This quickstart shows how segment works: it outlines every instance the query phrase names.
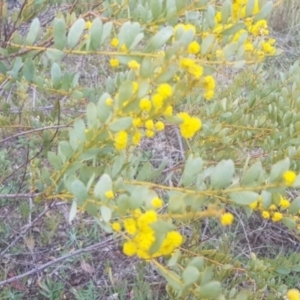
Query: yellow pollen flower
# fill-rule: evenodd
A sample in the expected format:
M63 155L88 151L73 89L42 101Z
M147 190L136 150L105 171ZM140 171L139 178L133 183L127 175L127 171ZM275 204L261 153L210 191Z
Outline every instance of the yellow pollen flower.
M280 221L283 217L283 215L279 212L275 212L272 217L272 221L275 222L276 222Z
M164 130L165 126L165 124L163 122L159 121L155 123L155 128L157 131L161 131Z
M161 208L163 206L163 202L160 198L156 197L151 201L151 205L155 208Z
M229 213L225 213L221 215L220 220L221 224L224 226L228 226L232 224L234 220L234 218L233 214Z
M114 222L111 224L113 231L118 232L122 231L121 230L121 226L120 223L116 222Z
M165 83L164 84L160 84L157 89L157 93L162 96L163 99L167 98L171 96L172 96L173 92L172 88L169 84Z
M137 250L137 246L134 242L130 241L128 241L124 243L123 248L123 253L128 256L132 256L136 254Z
M149 112L151 110L152 104L150 100L145 98L144 98L140 100L139 104L139 108L142 110Z
M262 217L265 219L269 219L270 217L270 213L267 211L263 211L262 213Z
M108 106L112 106L113 103L113 99L112 98L108 98L105 100L105 104Z
M140 64L136 61L134 60L132 60L128 62L128 66L130 69L137 70L140 68Z
M119 44L119 40L117 38L113 38L111 41L111 43L110 43L112 47L117 47Z
M127 143L128 135L126 131L121 131L117 133L114 140L114 145L117 150L122 150L126 148L127 147Z
M191 42L188 46L188 52L191 54L197 54L200 50L200 46L198 42L196 41Z
M300 300L300 293L298 289L290 289L289 291L288 289L287 296L286 294L288 300Z
M136 131L133 136L132 139L132 141L133 145L137 146L139 144L142 137L142 134L138 131Z
M297 175L296 174L294 171L288 170L290 171L286 171L283 175L283 178L285 183L288 187L293 185L296 180Z
M105 193L105 197L109 199L113 199L114 198L114 194L112 190L107 191Z
M111 59L110 60L110 66L113 68L115 68L119 66L119 62L118 59L113 58Z

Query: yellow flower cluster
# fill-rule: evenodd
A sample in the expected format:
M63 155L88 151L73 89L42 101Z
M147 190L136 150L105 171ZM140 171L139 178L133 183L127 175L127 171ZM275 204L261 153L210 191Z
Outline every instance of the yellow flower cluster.
M265 219L270 219L274 222L278 222L283 219L283 215L282 211L286 210L290 205L290 201L287 199L281 196L278 205L272 204L267 210L263 207L262 202L262 197L260 196L257 200L250 204L249 207L254 210L257 210L261 212L261 216Z
M188 74L192 75L195 79L199 79L203 74L203 67L197 64L195 60L194 59L186 58L182 58L179 63L180 68L181 68L187 72Z
M184 112L182 112L177 115L182 119L182 123L179 125L181 136L188 139L191 138L201 129L202 125L202 124L201 120L195 117L191 117L188 113Z
M136 209L133 214L134 217L125 219L123 223L125 231L127 235L127 240L123 246L123 251L125 255L130 256L136 255L142 259L149 259L155 257L167 255L171 254L174 250L182 244L183 239L181 234L176 231L171 231L167 233L158 251L152 254L149 251L151 247L156 240L155 232L151 226L151 224L155 223L158 218L157 214L154 210L150 210L143 213L138 209ZM152 201L152 205L156 207L156 208L162 205L162 201L158 198L154 198ZM112 223L112 227L114 231L119 232L121 227L115 223Z

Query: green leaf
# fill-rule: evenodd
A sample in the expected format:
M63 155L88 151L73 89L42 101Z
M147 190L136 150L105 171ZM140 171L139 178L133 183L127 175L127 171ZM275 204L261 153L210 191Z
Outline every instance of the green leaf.
M290 274L291 270L290 268L284 266L280 266L276 268L275 271L276 272L279 274L283 275L287 275Z
M69 214L69 217L68 220L70 224L74 219L76 217L77 211L77 201L75 200L73 200L72 203Z
M228 20L229 16L230 18L231 13L232 5L230 1L226 0L222 5L221 11L222 19L222 24L227 24Z
M122 83L118 90L118 106L121 110L123 107L124 102L129 100L132 94L132 90L133 84L132 86L132 81L127 80L123 82Z
M101 39L100 44L102 45L107 38L111 35L112 25L113 25L112 22L107 22L103 25Z
M203 160L200 158L199 157L195 158L194 159L192 155L190 155L187 160L185 166L185 167L181 180L181 184L185 187L189 186L190 185L196 181L196 178L197 176L200 172L203 166Z
M40 30L40 22L38 18L35 18L32 22L30 26L29 31L26 38L26 44L29 45L33 45L35 42L38 36L38 34Z
M145 52L151 52L155 50L159 49L170 39L173 34L173 27L169 26L165 26L167 27L164 27L152 37L145 49Z
M66 55L63 52L57 49L47 49L46 52L47 57L51 60L55 61L59 61Z
M89 33L89 42L88 49L94 51L92 50L96 51L101 44L101 40L103 28L102 22L100 18L95 18L93 21L92 26Z
M201 45L201 54L204 55L205 55L209 53L212 47L214 40L215 40L215 36L213 35L209 35L203 39Z
M188 285L195 283L198 279L200 275L200 274L199 270L195 267L191 265L188 265L184 270L182 274L182 277L185 284Z
M55 18L53 28L54 46L58 49L53 49L51 50L55 50L60 49L58 50L63 50L66 44L66 24L64 19L62 18ZM48 49L47 52L49 51Z
M83 32L85 27L85 23L84 19L80 18L75 21L75 22L71 27L69 31L67 39L68 43L68 45L70 48L74 48L78 43Z
M97 113L97 109L96 105L92 102L89 102L86 108L86 115L88 128L97 127L98 123Z
M252 203L258 199L259 195L258 193L247 191L242 191L240 192L230 193L229 196L232 201L237 204L244 205L248 205L251 203Z
M294 272L300 272L300 264L296 265L295 265L291 267L291 270Z
M237 23L230 27L220 33L222 36L233 35L237 33L239 31L245 27L245 24L242 22L238 23Z
M296 221L293 219L288 217L284 217L282 220L282 222L287 228L291 230L292 229L296 227Z
M268 1L260 10L260 12L255 16L254 20L255 22L259 20L266 19L268 18L271 13L271 12L273 8L273 3L272 1Z
M32 59L26 58L26 59L23 66L23 71L24 77L25 77L27 81L32 82L33 79L35 75L35 65Z
M242 185L247 185L245 186L252 185L260 178L261 174L263 171L262 165L260 161L259 161L255 163L250 167L249 167L243 176L241 182Z
M58 147L58 151L62 153L67 159L71 158L73 154L73 150L72 147L71 147L69 142L65 141L60 141Z
M211 185L213 189L221 189L225 188L230 185L231 182L235 171L234 164L232 160L222 160L222 161L218 163L216 167L213 170L211 176Z
M176 266L177 263L181 256L181 253L179 249L176 249L172 255L172 256L167 263L168 268L169 267L173 267Z
M162 3L160 1L154 0L150 0L149 3L150 8L152 16L152 21L156 20L162 13Z
M50 151L49 151L47 155L47 157L50 163L57 171L61 170L62 166L62 162L59 156L54 153Z
M289 158L285 158L285 159L279 161L274 165L272 166L270 176L270 182L273 182L282 181L282 177L284 172L288 170L289 170L290 164L290 160Z
M60 85L62 77L61 69L59 65L57 63L53 63L51 70L51 76L52 84L55 89L58 89Z
M196 289L197 292L200 299L216 299L220 293L221 291L221 283L217 281L212 281L208 283L207 283L204 285L197 288Z
M202 271L205 265L204 259L201 257L194 257L188 264L188 266L192 266L196 267L199 271Z
M111 219L112 215L112 212L110 208L106 206L104 206L104 205L100 207L100 210L103 221L108 223Z
M69 186L70 192L74 194L78 201L78 205L82 206L84 202L88 197L88 193L84 184L78 179L74 179Z
M238 48L238 43L236 42L232 42L234 43L227 44L223 49L224 54L227 59L230 60L236 52Z
M144 79L151 77L153 73L153 66L152 59L149 57L144 57L141 64L140 70L140 74Z
M80 155L78 158L78 160L82 161L86 161L90 160L95 159L95 158L101 151L101 149L97 148L91 148L85 151L81 154Z
M254 8L254 6L256 1L254 0L248 0L246 4L246 6L245 17L249 17L252 16Z
M130 117L122 117L117 119L112 123L109 125L109 129L114 132L119 132L119 131L128 129L131 126L132 122L132 118Z
M112 181L109 175L105 174L103 174L100 178L96 185L95 184L94 193L95 197L102 199L106 198L105 197L105 193L108 191L112 190Z
M267 191L262 191L261 195L262 197L262 204L264 209L266 210L271 206L272 202L272 193L271 193Z
M184 285L179 276L175 273L174 272L163 267L159 267L159 270L162 275L172 287L176 290L182 290L184 286Z
M97 104L97 114L100 122L104 123L110 119L112 113L110 107L106 105L106 99L111 98L109 94L105 93L100 97L100 98Z
M7 69L5 65L1 60L0 63L0 73L5 75L7 71Z
M241 291L240 291L236 298L236 300L248 300L248 296L249 296L248 292L244 290L243 290Z
M291 204L288 210L289 213L292 214L298 213L300 209L300 197L297 197Z

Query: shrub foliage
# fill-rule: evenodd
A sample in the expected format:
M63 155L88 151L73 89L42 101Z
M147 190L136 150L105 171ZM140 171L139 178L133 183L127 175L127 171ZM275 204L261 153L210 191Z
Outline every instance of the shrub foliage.
M300 186L298 155L300 151L297 135L300 130L299 95L299 66L296 62L286 74L278 73L276 85L264 68L264 61L280 54L275 41L270 35L267 19L272 9L272 2L261 4L259 0L195 1L168 0L164 1L143 0L115 1L106 0L97 5L82 0L71 6L59 2L31 1L16 10L3 6L3 40L0 51L0 81L2 90L0 124L5 127L18 122L21 113L23 125L38 130L47 126L40 135L31 137L30 146L32 158L28 180L31 191L38 190L36 201L50 201L61 199L70 202L70 223L81 211L89 213L104 230L122 239L123 253L128 256L135 256L154 265L168 281L167 290L170 298L209 299L282 299L285 295L290 299L300 299L299 291L281 281L281 276L300 271L297 255L281 260L263 259L250 252L246 260L241 260L226 247L205 246L200 243L206 221L215 225L230 226L238 221L234 213L237 209L250 217L254 214L269 222L282 223L295 235L299 234L300 226L299 216L300 198L288 198L286 190ZM162 156L158 164L152 164L144 158L145 144L160 143L169 132L174 132L181 149L181 160L177 165ZM95 77L84 67L87 60L96 70ZM48 4L49 14L40 15ZM67 125L62 130L53 125ZM57 5L68 8L57 11Z

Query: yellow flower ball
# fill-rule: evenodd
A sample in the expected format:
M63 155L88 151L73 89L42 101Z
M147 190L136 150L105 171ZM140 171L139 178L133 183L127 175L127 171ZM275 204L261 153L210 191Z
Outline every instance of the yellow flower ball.
M279 206L284 209L287 209L290 205L289 199L288 201L286 198L281 197L280 199Z
M149 112L151 110L152 104L150 100L145 98L141 99L139 103L139 107L141 110Z
M123 253L128 256L132 256L136 254L137 250L137 247L135 243L131 241L128 241L124 243L123 248Z
M225 213L221 215L220 220L221 224L224 226L228 226L232 224L234 220L234 218L233 214L229 213Z
M131 235L134 235L137 231L137 226L136 222L133 218L129 218L124 220L124 227L127 233Z
M296 174L294 171L288 170L290 171L287 171L283 174L283 178L286 185L287 186L292 186L296 180L297 175Z
M153 120L149 119L151 120L147 120L145 123L145 125L146 129L151 130L155 129L154 128L154 124Z
M111 43L110 43L112 47L117 47L119 44L119 40L117 38L113 38L111 41Z
M108 98L105 100L105 104L108 106L112 106L113 103L113 99L112 98Z
M160 198L156 197L153 199L152 199L151 203L152 207L157 208L157 209L162 207L163 206L163 202Z
M115 148L118 150L122 150L126 148L127 147L127 143L128 135L126 131L122 131L118 132L115 136L114 143Z
M119 66L119 62L118 59L113 59L115 58L111 59L110 60L110 66L113 68L115 68Z
M300 293L298 289L291 289L287 292L287 296L286 294L288 300L300 300Z
M169 84L165 83L164 84L160 84L157 89L157 93L162 96L163 99L167 98L171 96L172 96L173 92L172 88Z
M165 126L165 124L163 122L159 121L155 123L155 128L157 131L161 131L164 130Z
M128 66L130 69L137 70L140 68L140 64L136 61L135 60L131 60L130 62L129 60Z
M283 216L282 213L278 212L275 212L272 217L272 221L274 222L278 222L278 221L282 220Z
M118 232L122 231L121 230L121 226L120 223L116 222L114 222L111 224L113 231Z
M270 217L270 213L267 211L263 211L262 213L262 217L265 219L269 219Z
M133 145L137 146L140 142L142 137L142 134L138 131L136 131L133 136L132 139L132 141Z
M105 193L105 197L109 199L113 199L114 198L114 194L112 190L107 191Z
M188 52L191 54L197 54L200 50L200 46L198 42L196 41L191 42L188 46Z

